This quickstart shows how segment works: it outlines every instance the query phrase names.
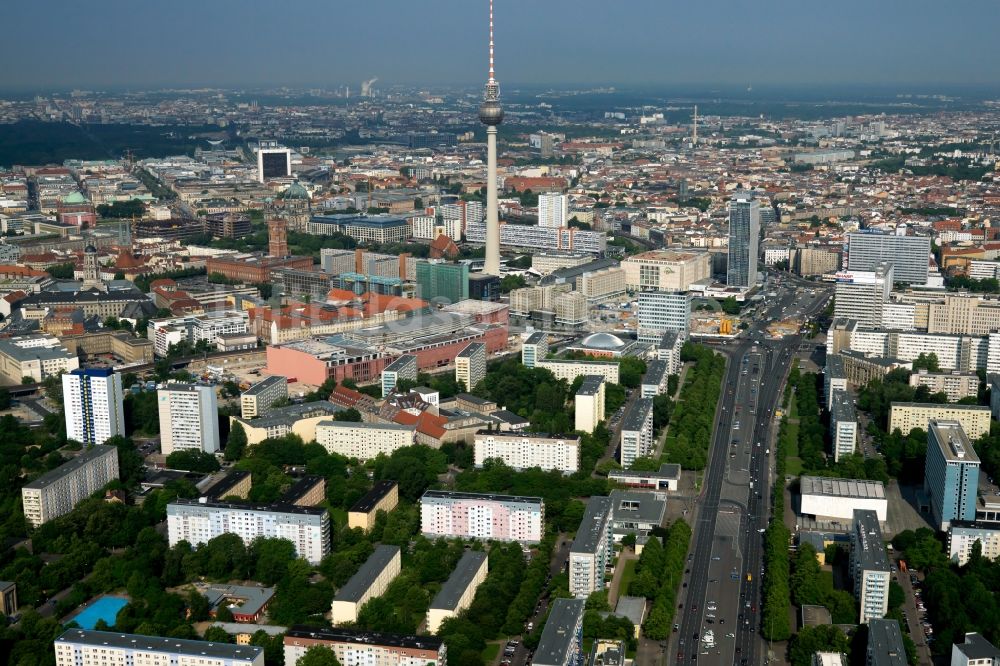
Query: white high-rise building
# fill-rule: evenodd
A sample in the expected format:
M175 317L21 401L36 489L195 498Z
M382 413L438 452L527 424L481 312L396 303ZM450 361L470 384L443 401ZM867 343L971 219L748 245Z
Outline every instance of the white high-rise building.
M544 227L566 227L568 224L568 196L557 193L546 193L539 195L538 206L538 225Z
M87 445L102 444L110 438L125 434L123 407L123 393L121 375L108 368L75 369L62 377L67 438Z
M264 666L264 648L250 645L235 645L226 643L79 629L68 629L54 641L55 659L56 666L108 666L112 665L159 666Z
M634 402L623 418L620 437L620 464L626 468L630 467L637 458L648 456L652 453L654 440L653 413L653 400L649 398L640 398Z
M854 513L854 523L851 535L851 569L855 595L860 605L860 615L859 622L863 624L872 619L883 618L888 610L888 600L891 571L888 561L877 514L873 511L857 509Z
M473 342L466 346L455 358L455 375L456 381L460 386L464 386L464 391L472 391L485 376L486 372L486 347L484 343Z
M611 527L612 501L608 496L593 496L588 499L586 510L569 553L569 591L576 599L586 599L592 592L604 589L605 569L613 554L613 537Z
M217 399L214 387L179 383L170 383L158 390L158 403L161 438L161 454L166 455L178 450L198 450L213 454L220 450L220 439L218 421Z
M115 446L96 445L84 451L71 460L24 485L21 490L24 516L31 525L36 527L52 519L70 512L75 506L111 481L119 478L118 452Z
M883 307L888 302L893 282L893 265L889 263L882 263L873 271L843 271L836 274L836 287L834 303L834 317L856 320L862 326L880 327L883 323Z
M637 334L639 342L659 343L668 330L676 331L686 334L689 329L691 299L688 294L656 291L644 291L639 293L638 300L638 330Z

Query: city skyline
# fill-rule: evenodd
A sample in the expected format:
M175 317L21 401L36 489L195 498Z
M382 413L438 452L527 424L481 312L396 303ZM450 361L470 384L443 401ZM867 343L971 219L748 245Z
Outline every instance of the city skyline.
M830 9L784 2L763 3L750 12L727 0L680 8L639 0L625 7L589 0L530 3L525 0L508 0L497 6L496 37L505 44L504 77L509 86L558 84L683 85L866 84L880 86L927 84L990 86L1000 81L1000 67L989 31L1000 18L1000 6L978 2L976 22L940 3L929 2L868 4L853 0ZM114 0L94 8L63 2L17 4L7 10L10 26L45 25L44 47L40 49L37 30L15 30L0 48L8 67L0 87L16 89L83 87L235 86L273 85L306 86L359 85L362 80L378 77L380 84L472 85L482 81L486 3L444 0L426 5L396 1L338 6L307 0L287 6L224 0L196 5L191 1L137 6ZM82 35L94 36L82 50L78 45Z

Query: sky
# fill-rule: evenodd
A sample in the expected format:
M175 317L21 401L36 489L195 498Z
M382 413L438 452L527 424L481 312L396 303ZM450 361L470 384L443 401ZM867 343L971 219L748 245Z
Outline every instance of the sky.
M495 0L497 78L507 86L604 84L615 85L873 85L887 88L913 85L1000 86L1000 3L995 0L757 0ZM30 0L5 3L0 51L0 89L88 89L217 86L359 87L361 80L378 76L380 84L456 85L481 84L487 73L487 0Z

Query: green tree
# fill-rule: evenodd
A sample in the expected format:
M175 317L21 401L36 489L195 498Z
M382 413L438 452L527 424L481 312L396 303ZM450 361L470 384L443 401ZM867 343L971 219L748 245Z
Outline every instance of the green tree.
M220 467L218 460L214 455L198 450L183 449L175 451L168 455L166 459L166 463L169 468L196 472L207 473L218 471Z
M210 626L206 629L203 637L205 641L216 643L233 643L233 638L230 634L220 627L216 626Z
M827 652L848 653L850 646L848 638L839 628L832 625L819 625L817 626L806 626L793 636L789 646L789 658L792 666L811 666L814 653L822 651Z
M297 661L297 666L340 666L332 649L326 646L317 645L309 648L305 652Z
M738 315L740 311L740 305L734 296L729 296L721 302L722 311L726 314L731 315Z
M230 461L236 461L242 458L246 449L248 441L245 430L240 422L233 422L231 426L224 453L225 460Z
M503 277L500 282L500 290L502 294L510 293L512 290L521 288L526 286L526 280L520 275L514 274L510 274Z

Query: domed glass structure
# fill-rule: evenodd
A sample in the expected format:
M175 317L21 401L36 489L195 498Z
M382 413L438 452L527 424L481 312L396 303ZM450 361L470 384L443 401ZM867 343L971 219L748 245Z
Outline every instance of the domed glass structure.
M581 341L578 346L583 347L600 350L611 351L618 351L625 346L625 342L619 337L609 333L603 332L595 333L588 336Z

